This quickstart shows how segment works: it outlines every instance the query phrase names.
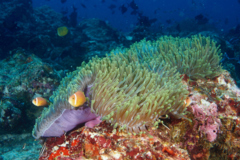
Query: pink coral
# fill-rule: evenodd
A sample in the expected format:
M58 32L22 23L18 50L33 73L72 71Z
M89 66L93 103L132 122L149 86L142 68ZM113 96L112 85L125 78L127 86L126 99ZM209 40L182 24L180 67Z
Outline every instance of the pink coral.
M217 137L217 133L219 128L218 124L207 124L202 130L204 131L207 136L208 141L213 142Z
M218 116L217 109L217 105L214 103L210 103L209 105L206 103L200 105L196 104L192 105L192 110L196 120L196 125L201 124L203 124L198 128L200 129L200 133L201 135L205 134L209 142L213 142L217 137L217 133L219 133L220 129L221 123L220 119L216 116Z
M192 104L193 115L194 113L195 118L201 121L204 121L205 119L205 114L202 108L201 107L200 108L198 104L194 104L193 106Z

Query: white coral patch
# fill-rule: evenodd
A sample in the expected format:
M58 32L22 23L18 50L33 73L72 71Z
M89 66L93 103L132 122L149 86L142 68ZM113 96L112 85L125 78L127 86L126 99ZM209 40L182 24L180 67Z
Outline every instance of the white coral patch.
M203 99L201 99L201 104L207 106L211 105L209 104L211 103Z
M120 159L121 158L121 154L117 151L112 151L108 154L111 156L116 159Z
M60 148L57 146L55 146L52 148L52 152L54 152L58 150Z
M223 85L227 85L227 84L222 76L219 76L217 79L219 84Z

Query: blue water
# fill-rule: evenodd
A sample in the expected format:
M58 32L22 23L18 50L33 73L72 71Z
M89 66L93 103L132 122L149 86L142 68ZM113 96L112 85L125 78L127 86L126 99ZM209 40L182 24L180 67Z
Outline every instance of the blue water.
M170 25L165 21L170 19L173 22L179 22L185 19L193 18L198 15L202 14L209 19L209 23L213 24L222 31L227 31L238 24L240 21L240 2L237 0L172 0L135 0L135 2L139 8L138 10L144 14L142 15L152 18L156 18L157 20L155 27L159 27L160 24L166 27ZM84 19L91 18L98 18L105 21L110 23L114 28L125 31L130 31L135 25L137 21L138 16L129 14L133 11L128 5L133 1L131 0L106 0L103 4L101 0L68 0L64 3L61 3L61 0L33 0L33 8L38 7L43 5L47 5L59 13L62 9L67 10L69 15L72 11L73 4L77 9L79 22ZM121 5L125 5L128 9L126 13L122 14L119 8ZM113 12L108 8L111 4L116 5L115 12L114 14L110 13ZM81 4L85 4L86 8L82 7Z

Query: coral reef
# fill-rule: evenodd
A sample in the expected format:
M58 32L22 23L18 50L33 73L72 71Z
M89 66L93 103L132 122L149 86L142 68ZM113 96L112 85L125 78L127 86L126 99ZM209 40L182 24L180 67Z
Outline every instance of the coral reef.
M40 159L62 159L66 158L73 159L94 159L98 158L115 159L189 159L239 159L240 155L239 126L240 122L239 118L240 114L239 103L240 105L240 91L228 72L221 69L221 65L216 63L220 61L220 57L218 49L213 42L213 51L216 61L210 61L213 65L212 70L217 72L200 76L190 77L194 74L187 74L190 72L182 72L181 76L176 72L176 68L171 69L169 64L164 61L160 54L158 59L150 42L142 41L148 45L141 45L135 44L129 49L116 49L104 59L95 58L64 78L61 85L51 98L54 99L54 106L42 113L43 118L38 119L32 134L38 138L39 128L42 128L46 114L51 112L59 106L63 108L71 107L66 102L69 96L78 90L84 91L90 101L83 106L91 106L91 111L101 116L103 121L98 125L92 128L80 126L58 138L46 138L40 155ZM206 47L196 46L202 51L207 51L211 45L209 43ZM190 42L202 44L197 40L193 38ZM147 110L144 110L144 105L138 107L143 103L147 104ZM212 42L208 38L198 37L205 39L204 41ZM159 95L165 98L155 100ZM177 107L180 112L174 113ZM160 106L161 110L157 110L156 106ZM170 110L169 110L162 104L166 104ZM196 70L195 75L200 75L196 72L202 70ZM185 99L189 102L182 103ZM141 133L136 135L140 131L146 131ZM148 122L149 115L152 115ZM161 57L163 61L158 61ZM159 65L155 62L161 62ZM158 103L164 101L167 103ZM143 121L146 128L143 127ZM125 101L128 103L121 103Z
M44 144L39 160L50 159L48 160L59 159L106 159L110 160L134 159L138 160L151 159L159 159L180 160L184 159L186 160L190 160L186 150L179 148L179 145L170 142L169 135L165 132L157 133L154 129L147 134L138 135L134 136L129 134L125 132L115 132L113 127L109 126L106 122L102 122L99 126L95 127L94 129L84 128L79 129L72 132L68 135L64 135L58 138L48 138Z
M139 135L131 134L120 129L119 126L116 131L108 122L104 121L94 128L82 127L81 126L72 131L57 138L47 138L43 146L40 159L62 159L66 158L73 159L95 159L99 158L114 159L161 159L191 159L195 160L204 159L240 159L240 153L239 151L240 147L240 111L239 107L240 103L239 99L240 91L226 70L220 76L213 79L192 81L184 74L183 83L188 84L188 89L190 93L191 104L187 107L189 112L186 117L193 121L182 119L177 119L171 116L163 119L164 125L160 124L156 127L149 127L146 133Z
M6 132L18 126L20 122L19 119L21 118L22 112L20 109L15 106L14 105L9 99L2 99L0 103L0 119L1 129L4 129L4 132Z
M21 0L15 0L13 1L4 2L0 4L0 18L1 22L0 29L0 33L2 37L0 45L1 51L0 49L1 56L6 56L0 58L5 58L9 56L8 52L16 48L16 46L26 49L40 57L44 57L44 53L48 53L47 51L51 50L51 43L57 46L55 42L56 42L57 38L56 29L64 24L61 19L61 14L55 12L48 7L43 7L33 10L30 0L26 0L25 3ZM61 44L62 46L66 46L66 42Z
M119 38L119 33L106 23L104 21L96 19L91 19L85 20L75 27L71 27L68 20L65 20L62 14L56 12L46 5L35 9L33 9L30 2L25 4L20 0L15 0L10 2L4 2L0 4L0 33L2 37L0 41L0 58L3 59L10 55L9 51L13 50L17 46L22 48L49 62L53 63L56 61L58 64L63 65L69 68L78 66L83 60L90 60L92 56L97 55L101 57L105 55L105 53L120 45ZM63 37L58 36L57 29L62 26L68 26L68 34Z
M235 124L238 124L239 114L238 108L235 106L239 105L239 90L236 85L235 82L227 71L224 71L220 76L213 79L190 81L188 77L183 78L186 83L188 83L188 90L190 91L192 103L188 108L188 111L192 113L187 116L192 119L192 123L175 122L173 121L167 124L170 129L172 129L172 136L173 140L181 143L183 148L187 149L190 155L191 159L237 159L240 157L239 148L239 135L236 135ZM225 137L229 137L228 141Z
M72 57L76 57L80 54L82 59L85 60L90 60L91 58L92 57L97 55L97 56L101 57L105 56L105 53L108 52L119 45L119 33L108 24L105 22L98 19L88 19L81 22L80 22L75 31L77 36L75 37L74 42L74 47L77 48L73 50L73 53L71 53Z
M234 57L238 59L240 58L240 37L239 39L240 33L240 25L239 23L236 27L232 28L226 36L227 36L228 42L227 40L228 45L230 45L233 51Z
M10 131L14 133L18 132L22 132L30 128L29 124L34 121L39 114L42 110L42 108L36 107L31 104L31 100L36 96L42 96L48 98L52 93L58 85L61 78L66 75L61 71L55 71L49 64L42 62L42 60L32 54L27 53L22 49L18 49L13 51L12 52L12 56L2 61L0 65L0 94L1 104L0 108L1 116L1 133ZM21 125L21 127L14 128L17 125ZM27 121L29 123L24 123Z
M226 70L230 71L230 72L232 76L236 81L239 87L240 85L240 76L239 72L236 71L240 69L240 31L240 25L237 25L236 27L232 29L225 35L225 39L223 40L222 41L221 46L223 46L222 50L224 51L224 56L223 65Z
M179 22L175 22L175 23L167 27L164 32L166 36L167 35L171 35L175 37L180 36L178 37L183 37L191 35L198 34L201 32L206 31L215 31L217 30L213 24L205 23L207 24L199 24L197 20L196 19L192 19L188 18L190 19L185 19Z
M41 151L41 145L36 141L34 141L34 140L30 133L27 133L23 134L5 134L0 136L0 158L1 160L10 159L18 160L23 159L27 159L25 160L32 159L38 159L38 153L40 149Z

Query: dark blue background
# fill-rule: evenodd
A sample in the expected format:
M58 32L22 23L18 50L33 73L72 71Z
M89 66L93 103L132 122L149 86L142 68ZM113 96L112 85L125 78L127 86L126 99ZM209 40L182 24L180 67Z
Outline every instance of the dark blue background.
M160 26L166 27L170 24L166 24L166 20L171 19L173 23L176 21L178 22L185 19L192 18L199 14L202 14L208 18L210 24L214 24L216 27L222 31L227 31L238 24L240 20L240 3L236 0L135 0L135 2L138 6L140 11L142 11L144 16L148 16L150 18L157 18L158 20L154 25L155 29ZM47 5L59 13L63 9L67 9L69 14L73 11L72 6L73 5L77 8L78 16L78 21L89 18L98 18L105 21L110 23L114 28L120 29L124 31L128 31L132 29L135 25L137 21L137 16L130 14L132 10L129 6L127 13L122 14L118 7L125 4L126 7L132 0L107 0L103 3L99 0L67 0L64 4L59 0L33 0L33 7L38 7L43 5ZM115 9L115 14L111 14L111 11L108 7L112 4L118 6ZM88 8L82 8L81 3L85 5ZM155 15L154 12L155 10L157 10Z

